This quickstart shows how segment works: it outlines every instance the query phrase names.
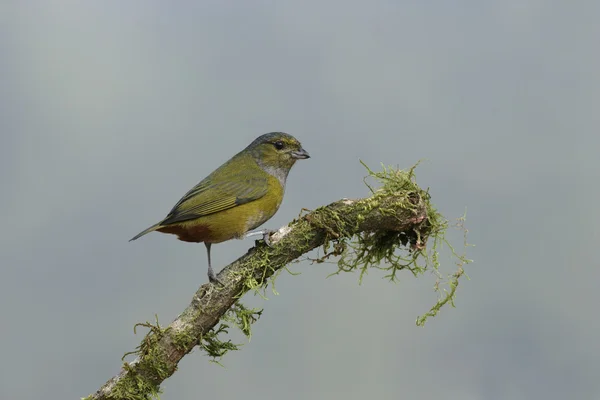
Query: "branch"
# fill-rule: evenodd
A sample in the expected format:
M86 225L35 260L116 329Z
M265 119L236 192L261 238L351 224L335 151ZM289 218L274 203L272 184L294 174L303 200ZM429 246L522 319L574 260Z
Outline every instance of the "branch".
M421 254L430 235L436 235L447 226L429 202L429 195L415 184L412 169L408 172L384 169L383 173L369 172L383 183L383 187L373 192L371 197L355 200L343 199L303 215L271 236L271 248L260 242L246 254L223 269L218 275L224 286L209 284L201 285L185 310L166 328L151 324L139 324L151 329L136 351L137 357L132 363L124 363L122 370L88 398L93 399L147 399L159 394L159 385L176 371L179 361L197 345L213 356L221 355L233 344L216 341L216 335L228 326L222 324L216 329L217 324L233 306L237 308L238 325L249 325L254 317L254 311L245 309L237 302L248 290L256 290L267 285L267 279L293 261L317 247L324 246L326 254L318 261L322 261L332 255L341 257L346 263L340 263L340 270L347 269L348 265L372 264L377 265L383 261L392 262L390 257L398 247L405 246L413 261ZM359 248L352 247L349 240L359 237ZM392 265L398 269L408 268L415 272L408 264ZM346 262L351 253L355 258L353 263ZM334 249L327 253L330 246Z

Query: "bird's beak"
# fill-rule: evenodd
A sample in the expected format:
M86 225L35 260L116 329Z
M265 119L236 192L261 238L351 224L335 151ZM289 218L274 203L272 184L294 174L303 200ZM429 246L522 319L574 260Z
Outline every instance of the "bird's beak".
M292 151L291 154L292 158L297 159L305 159L310 158L310 156L308 152L302 148L301 148L297 151Z

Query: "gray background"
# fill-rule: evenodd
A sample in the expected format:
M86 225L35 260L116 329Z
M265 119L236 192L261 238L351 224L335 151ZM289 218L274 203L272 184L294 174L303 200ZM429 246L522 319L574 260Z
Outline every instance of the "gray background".
M461 284L455 309L447 309L421 329L414 319L436 301L431 275L390 285L375 271L358 287L356 274L325 279L335 266L294 264L298 277L282 275L268 301L248 295L246 303L266 308L249 345L224 357L225 369L213 364L198 350L184 359L177 374L165 382L163 399L229 398L268 399L344 398L501 399L600 399L597 244L600 101L599 2L508 1L488 2L375 1L215 2L3 2L0 6L0 173L1 184L0 399L76 398L90 394L120 369L120 356L140 343L131 326L156 314L167 324L186 306L197 287L206 281L205 246L182 243L167 235L153 234L131 244L128 238L163 217L184 192L261 133L282 129L296 135L314 158L295 165L281 210L266 226L277 228L297 215L301 207L313 208L340 198L367 196L360 158L376 169L380 162L409 167L421 158L427 160L417 171L420 185L431 188L434 202L450 220L460 216L467 207L473 263L467 270L471 279ZM214 246L214 262L219 269L253 245L251 239ZM452 234L453 242L460 246L461 235ZM445 257L446 273L455 266Z

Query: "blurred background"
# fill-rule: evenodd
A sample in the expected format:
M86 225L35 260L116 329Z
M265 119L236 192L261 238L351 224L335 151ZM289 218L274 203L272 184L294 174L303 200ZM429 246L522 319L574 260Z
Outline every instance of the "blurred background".
M205 246L180 242L170 235L153 234L128 244L128 238L162 218L187 190L263 132L282 130L298 137L313 157L294 166L282 208L265 226L275 229L297 216L301 208L315 208L343 197L367 196L360 159L376 170L380 163L407 168L424 158L416 173L421 186L430 188L434 203L451 222L467 210L471 264L458 291L455 309L448 308L420 329L414 320L436 302L432 274L415 280L408 273L395 285L373 270L359 287L357 273L327 278L336 266L301 263L290 267L301 276L281 275L277 282L278 297L268 292L269 301L246 295L245 304L265 308L250 343L223 358L224 368L214 364L199 350L185 357L175 375L163 384L163 399L231 398L264 399L346 398L493 399L600 399L597 243L598 239L600 91L599 2L504 1L500 2L346 1L308 2L241 1L161 2L155 1L47 2L3 2L0 6L0 305L0 399L77 398L88 395L119 371L123 354L134 349L143 336L133 334L133 324L158 317L162 324L172 322L206 278ZM218 270L252 247L253 240L227 242L213 247L213 261ZM446 256L443 267L448 274L456 267ZM449 236L461 250L460 231Z

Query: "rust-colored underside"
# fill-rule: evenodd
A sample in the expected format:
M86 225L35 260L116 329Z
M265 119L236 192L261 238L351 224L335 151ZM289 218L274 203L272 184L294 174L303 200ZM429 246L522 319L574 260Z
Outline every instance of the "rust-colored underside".
M173 225L165 226L157 229L157 231L165 233L173 234L177 235L179 240L187 242L192 242L196 243L203 242L211 242L211 232L209 228L204 225L199 224L193 225L177 225Z

